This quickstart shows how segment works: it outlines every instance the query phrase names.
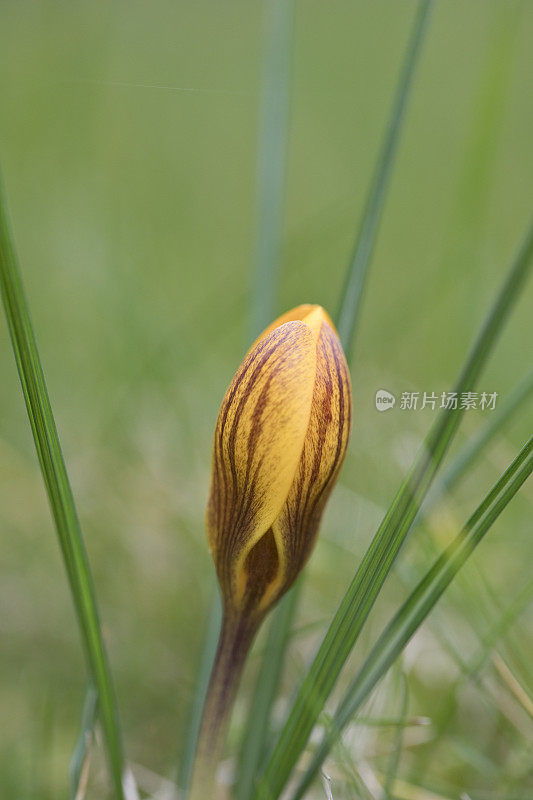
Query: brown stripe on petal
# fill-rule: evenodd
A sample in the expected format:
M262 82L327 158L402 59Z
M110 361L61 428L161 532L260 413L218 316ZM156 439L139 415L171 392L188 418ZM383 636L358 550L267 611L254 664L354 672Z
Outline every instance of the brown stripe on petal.
M287 560L290 566L289 584L293 581L303 566L314 544L322 513L345 456L351 424L351 391L348 367L338 338L329 323L323 322L317 342L317 371L308 430L297 473L286 503L272 527L287 553Z
M229 499L236 496L238 492L237 477L235 462L235 448L234 444L238 423L249 393L265 368L285 334L283 334L276 340L263 340L254 351L249 354L235 376L223 401L215 433L215 449L218 445L218 456L217 465L219 469L219 491L223 492L222 497L224 504L221 521L222 527L227 527L231 521L228 516L232 510L232 504ZM224 453L225 431L228 417L231 411L233 419L230 432L227 438L227 449ZM235 410L235 398L240 392L240 400ZM232 487L230 492L228 478L231 479ZM225 469L225 465L229 466L230 473ZM223 488L220 483L224 484Z
M253 388L274 351L284 341L289 332L281 332L278 341L266 354L262 355L249 381L244 390L241 403L235 414L234 420L229 436L228 457L232 466L236 464L236 450L238 423L242 418L245 402L251 407L246 410L252 423L244 449L247 455L245 474L242 483L246 490L240 493L240 500L238 506L233 505L231 519L228 528L232 533L225 538L225 550L228 551L245 522L249 528L254 524L254 510L258 500L256 491L257 479L261 470L263 459L257 459L257 447L259 439L263 432L263 415L268 408L270 388L275 372L271 371L265 379L264 387L260 388L255 406L250 400ZM279 366L286 361L278 348ZM250 476L253 463L256 467L254 477Z
M250 411L251 426L246 443L245 450L247 454L245 473L243 483L246 491L242 493L240 505L234 516L233 525L234 530L233 539L243 523L243 513L247 516L250 524L253 520L252 515L254 503L257 499L256 494L257 479L262 468L263 458L257 458L257 452L258 444L262 431L263 415L268 407L269 393L273 377L271 373L260 392L254 407ZM254 462L256 467L253 479L251 473Z
M224 596L234 595L239 571L243 569L247 554L262 534L266 533L286 500L297 469L308 426L316 372L316 344L309 327L298 320L282 325L265 337L250 351L234 378L223 401L216 427L213 454L213 470L207 518L208 536Z

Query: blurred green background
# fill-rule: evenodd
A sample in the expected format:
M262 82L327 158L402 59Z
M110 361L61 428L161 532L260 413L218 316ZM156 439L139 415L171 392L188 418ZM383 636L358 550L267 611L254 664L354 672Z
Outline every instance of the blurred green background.
M146 789L160 776L172 777L184 734L213 583L203 526L213 428L221 398L250 338L249 304L254 254L257 140L264 33L262 4L246 2L3 2L0 7L0 154L23 273L54 408L93 569L118 693L127 753ZM433 417L434 411L375 411L375 390L437 392L451 388L466 349L526 229L531 211L533 110L531 101L533 4L508 0L440 0L436 4L422 53L369 279L353 364L355 426L345 467L309 567L277 715L317 643ZM412 2L309 2L296 3L285 214L277 312L303 302L319 302L334 315L415 9ZM85 679L79 636L30 434L6 327L0 323L0 798L65 798L68 764L78 730ZM478 681L453 689L459 671L446 642L467 659L484 633L530 578L532 486L525 486L405 654L410 714L427 715L434 724L408 733L399 775L446 798L531 797L531 719L489 659ZM443 510L413 534L346 671L349 675L431 556L430 538L441 546L460 526L531 431L531 408L523 409L497 438ZM478 388L506 397L531 363L531 287L508 325ZM523 614L497 645L523 688L530 678L531 627ZM380 771L392 731L361 727L347 736L347 751ZM229 752L234 752L261 648L259 636L235 713ZM456 446L479 427L491 412L467 412ZM104 797L101 757L96 756L89 798ZM375 702L388 717L398 713L387 684ZM334 798L367 796L340 776ZM336 776L348 756L337 752L326 768ZM434 733L448 714L445 734Z

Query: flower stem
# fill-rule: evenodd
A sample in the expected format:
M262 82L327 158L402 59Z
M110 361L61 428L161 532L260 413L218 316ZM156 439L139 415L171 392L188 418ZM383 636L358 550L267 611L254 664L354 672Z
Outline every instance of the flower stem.
M261 621L256 615L225 610L223 617L221 631L206 697L198 739L189 796L189 800L211 800L214 796L216 770L222 754L232 709L245 662L253 639Z

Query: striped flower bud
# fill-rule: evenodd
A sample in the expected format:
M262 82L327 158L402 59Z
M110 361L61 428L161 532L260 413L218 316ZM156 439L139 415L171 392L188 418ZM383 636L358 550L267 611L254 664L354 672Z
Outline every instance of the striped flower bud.
M254 343L235 375L222 402L214 437L212 476L207 515L208 542L213 556L225 606L227 612L261 617L291 585L307 561L315 541L321 516L345 455L351 424L351 392L349 372L341 345L331 319L319 305L302 305L280 317Z

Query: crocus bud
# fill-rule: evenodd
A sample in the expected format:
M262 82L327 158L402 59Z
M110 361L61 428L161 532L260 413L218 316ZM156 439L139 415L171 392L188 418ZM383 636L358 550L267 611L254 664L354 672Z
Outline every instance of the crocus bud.
M279 317L254 343L235 375L222 402L214 437L212 476L207 515L208 540L215 564L226 611L260 617L287 591L307 561L315 541L321 516L345 455L351 426L351 388L348 368L338 336L329 316L319 305L302 305Z

